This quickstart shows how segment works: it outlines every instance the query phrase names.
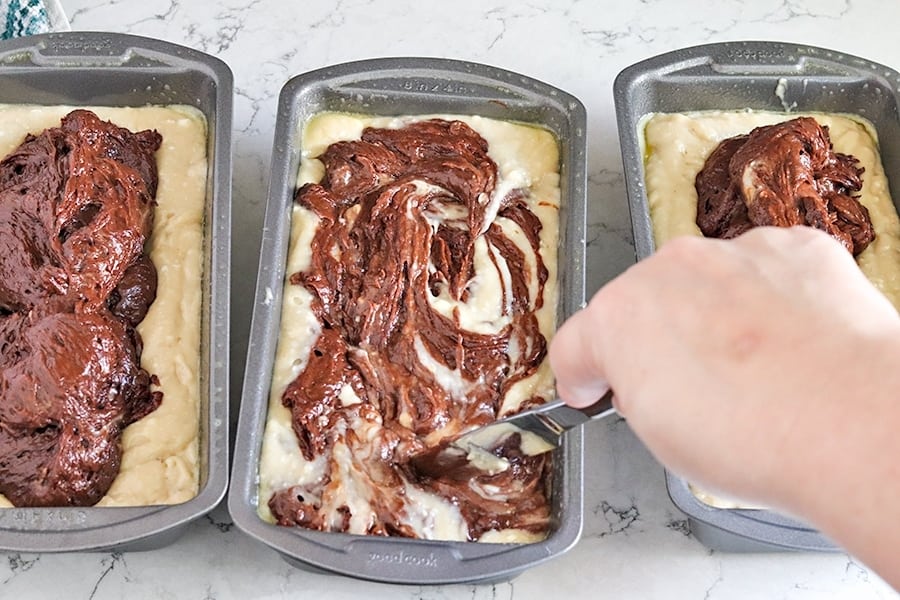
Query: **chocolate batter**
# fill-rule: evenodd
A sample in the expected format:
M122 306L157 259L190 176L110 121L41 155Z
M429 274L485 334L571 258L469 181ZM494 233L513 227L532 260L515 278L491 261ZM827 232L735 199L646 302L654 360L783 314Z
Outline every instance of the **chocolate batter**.
M875 233L867 210L855 195L861 190L863 169L858 167L856 158L833 151L827 130L810 117L801 117L786 122L754 129L750 134L726 139L710 155L695 181L698 198L697 224L706 237L733 238L755 226L780 226L807 225L823 230L838 240L856 257L874 240Z
M361 496L375 515L368 523L367 534L416 536L404 519L404 485L415 485L458 505L472 541L491 529L519 528L536 533L547 529L550 455L528 456L521 452L518 436L506 438L492 451L510 460L511 468L495 475L429 477L412 469L409 458L427 449L426 436L438 430L444 438L495 419L510 386L534 373L544 359L547 346L533 311L542 305L547 272L540 253L541 220L529 209L523 189L492 199L498 168L488 155L488 143L465 123L435 119L411 124L399 129L365 129L360 140L333 143L320 158L326 169L322 182L300 187L295 200L321 218L313 240L310 268L290 276L290 282L310 290L313 310L322 328L302 372L285 389L281 402L292 411L292 425L305 459L327 461L325 475L313 485L293 487L274 493L268 504L279 524L346 532L354 515L350 495ZM479 237L489 245L494 269L506 263L509 273L503 290L506 324L494 335L463 330L457 314L451 319L434 309L429 299L445 294L464 303L475 283L474 252ZM524 251L505 234L499 220L521 227L537 261L537 282L533 282ZM444 388L427 362L461 377L466 390ZM346 497L338 520L324 516L322 505ZM361 402L345 403L348 387ZM544 399L532 397L521 409Z
M143 249L152 227L157 175L154 154L162 142L156 131L131 132L101 120L90 111L76 110L62 119L60 126L29 137L0 163L0 492L17 506L93 505L104 496L118 472L121 456L120 436L125 427L153 411L161 403L162 393L150 390L156 379L140 367L141 340L134 328L143 318L156 295L156 270Z

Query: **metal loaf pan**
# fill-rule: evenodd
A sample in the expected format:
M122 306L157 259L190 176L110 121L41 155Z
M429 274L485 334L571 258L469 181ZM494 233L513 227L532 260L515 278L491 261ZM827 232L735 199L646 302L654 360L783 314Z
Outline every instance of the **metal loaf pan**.
M613 89L637 259L648 257L655 250L644 181L644 159L641 146L640 120L648 113L746 109L791 112L812 111L856 114L872 122L878 133L881 158L897 205L900 187L900 72L858 57L816 47L776 42L727 42L681 49L642 61L623 70L616 79ZM835 544L804 523L767 510L715 509L695 498L684 480L667 472L668 490L674 504L688 516L695 534L707 547L731 551L790 550L837 550ZM776 96L776 86L785 91Z
M547 540L529 545L467 543L359 536L281 527L264 522L257 514L258 463L265 424L272 369L280 325L280 309L290 229L290 212L296 185L303 125L310 116L323 111L339 111L377 115L428 114L434 113L473 114L540 125L554 132L560 143L561 168L560 277L559 322L583 306L585 262L585 108L576 98L536 80L485 65L441 59L395 58L360 61L316 70L288 80L280 94L265 223L229 501L229 510L238 527L276 550L298 566L383 582L427 584L496 581L513 577L525 569L560 555L576 543L582 529L582 432L572 431L554 457L552 530Z
M108 33L55 33L0 42L0 102L57 105L137 106L149 104L187 104L203 112L208 125L207 150L209 161L204 227L204 257L201 331L200 416L200 488L197 496L182 504L139 507L35 508L0 508L0 550L29 552L150 550L171 543L185 530L189 522L213 509L226 493L228 472L228 393L232 83L231 70L220 60L191 49L153 39Z

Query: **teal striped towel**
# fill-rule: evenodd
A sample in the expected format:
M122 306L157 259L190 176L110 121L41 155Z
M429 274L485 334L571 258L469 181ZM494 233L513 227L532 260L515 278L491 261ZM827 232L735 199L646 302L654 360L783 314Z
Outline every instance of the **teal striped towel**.
M69 25L64 13L56 0L0 0L0 39L4 39L54 31L69 30Z

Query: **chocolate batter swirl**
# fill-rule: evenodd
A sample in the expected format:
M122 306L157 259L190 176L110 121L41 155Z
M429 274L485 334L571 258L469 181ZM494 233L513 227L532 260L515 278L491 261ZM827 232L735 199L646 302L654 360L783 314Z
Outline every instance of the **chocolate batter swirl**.
M774 125L756 128L749 134L726 139L717 146L696 178L695 185L698 196L697 224L706 237L733 238L755 226L779 226L808 225L824 231L838 240L855 256L861 253L876 236L867 210L858 200L863 170L854 157L834 152L827 130L810 117L801 117Z
M548 276L540 250L541 221L529 208L525 190L496 195L497 166L488 155L488 143L462 121L428 120L396 129L365 129L360 140L332 143L320 158L326 167L323 182L302 186L295 200L320 218L312 244L310 268L290 276L290 282L312 292L312 308L322 328L301 372L285 389L281 402L292 411L292 424L305 459L326 461L325 476L313 486L297 486L274 493L268 504L280 524L346 532L354 519L365 519L366 534L413 536L404 486L415 485L457 503L474 541L489 529L514 528L543 531L549 518L548 497L549 455L525 456L519 449L518 438L504 440L494 451L510 460L511 469L496 475L483 474L461 481L451 475L435 479L411 471L409 457L465 429L495 420L510 387L534 373L546 355L546 342L534 313L544 303L544 285ZM434 308L437 297L464 304L478 283L475 261L476 245L486 243L493 268L507 274L503 291L503 325L495 334L464 330L456 310L449 317ZM354 513L352 495L362 496L373 517ZM507 231L520 228L531 250L518 246ZM347 402L350 389L360 402ZM522 406L545 401L536 396Z
M156 379L140 367L141 340L134 328L144 317L156 294L156 270L143 249L152 227L157 171L154 155L162 140L156 131L132 132L101 120L89 111L75 110L61 120L61 126L30 136L0 163L0 492L17 506L93 505L105 495L119 470L121 455L120 435L126 426L157 409L163 394L149 389Z

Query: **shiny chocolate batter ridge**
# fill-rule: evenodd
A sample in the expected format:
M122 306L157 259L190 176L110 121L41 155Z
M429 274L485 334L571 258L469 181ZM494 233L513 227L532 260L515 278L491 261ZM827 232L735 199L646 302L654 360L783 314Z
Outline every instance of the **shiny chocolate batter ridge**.
M409 516L416 502L410 496L423 491L447 500L458 508L473 541L489 530L517 529L540 534L548 528L550 453L528 456L517 433L498 440L489 451L509 461L507 470L493 474L468 467L436 477L416 472L409 459L463 431L496 420L507 390L539 369L548 348L534 312L543 305L548 272L540 250L541 220L529 209L527 188L497 193L498 167L488 155L488 143L466 123L433 118L396 129L365 128L360 140L333 142L320 157L326 172L320 183L302 185L294 201L318 215L309 268L290 276L291 284L304 286L312 295L311 307L322 328L298 376L285 389L281 401L292 413L292 427L305 460L325 462L324 474L311 485L297 485L275 492L267 503L278 523L328 531L364 530L366 534L417 537ZM474 256L479 245L486 245L491 267L502 274L502 322L495 333L474 332L461 327L457 308L448 317L434 308L438 297L464 303L478 283ZM507 232L521 231L529 249L512 241ZM545 398L531 397L519 409L543 402Z
M867 208L860 203L856 194L861 190L863 169L857 166L858 160L852 156L834 152L827 130L810 117L800 117L782 123L756 128L748 134L727 139L721 142L707 159L695 182L698 199L697 224L705 236L727 239L735 237L755 226L781 226L808 225L824 231L836 239L856 257L876 238Z
M136 329L156 296L157 272L143 248L152 228L154 199L158 180L154 154L162 140L156 131L132 132L100 119L92 112L77 109L63 118L59 127L30 136L0 163L0 492L16 506L93 506L103 497L118 473L121 457L121 436L125 427L158 408L163 393L151 390L157 379L140 367L141 341Z

